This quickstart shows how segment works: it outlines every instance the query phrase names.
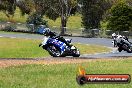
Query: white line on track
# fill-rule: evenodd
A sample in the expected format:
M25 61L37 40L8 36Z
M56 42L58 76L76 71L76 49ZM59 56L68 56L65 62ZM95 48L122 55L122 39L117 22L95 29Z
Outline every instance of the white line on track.
M17 38L15 37L7 37L10 38ZM0 37L4 37L5 36L0 36Z
M15 37L9 37L12 38L17 38Z

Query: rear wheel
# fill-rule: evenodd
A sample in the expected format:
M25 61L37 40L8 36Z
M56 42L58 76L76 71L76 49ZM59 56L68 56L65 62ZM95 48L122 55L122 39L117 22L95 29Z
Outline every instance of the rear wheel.
M58 49L54 46L51 46L47 47L47 50L51 56L56 57L60 57L61 56L61 52L58 50L60 49Z
M124 51L125 49L128 53L132 53L132 47L126 44L123 45Z
M119 47L118 50L120 53L122 50L122 48Z
M128 53L132 53L132 47L129 47L127 50Z

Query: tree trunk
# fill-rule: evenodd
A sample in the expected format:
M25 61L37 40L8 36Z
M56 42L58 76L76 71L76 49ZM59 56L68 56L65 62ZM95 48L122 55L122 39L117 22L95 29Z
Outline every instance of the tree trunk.
M65 16L61 17L61 31L60 35L65 35L66 29L67 20Z

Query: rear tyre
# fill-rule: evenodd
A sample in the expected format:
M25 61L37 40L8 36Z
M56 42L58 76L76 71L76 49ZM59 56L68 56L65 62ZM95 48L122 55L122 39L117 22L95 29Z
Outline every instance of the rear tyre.
M123 50L120 48L118 48L118 51L121 52Z
M127 49L128 54L129 53L132 53L132 47L131 47Z
M51 56L56 57L60 57L61 56L61 52L54 46L50 46L46 48L48 49L47 50Z

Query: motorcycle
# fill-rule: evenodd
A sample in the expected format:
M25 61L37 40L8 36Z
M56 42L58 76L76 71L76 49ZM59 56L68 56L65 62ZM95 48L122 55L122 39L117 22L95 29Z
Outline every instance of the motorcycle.
M56 57L63 57L68 56L79 57L80 56L80 52L76 47L72 45L72 47L68 47L64 42L60 41L56 38L52 38L49 36L44 36L42 43L39 44L39 47L42 46L42 48L48 51L51 56ZM71 39L65 39L67 42L71 44Z
M130 43L131 44L125 43L123 40L119 43L117 43L118 51L121 52L123 50L129 52L127 53L132 53L132 44Z

